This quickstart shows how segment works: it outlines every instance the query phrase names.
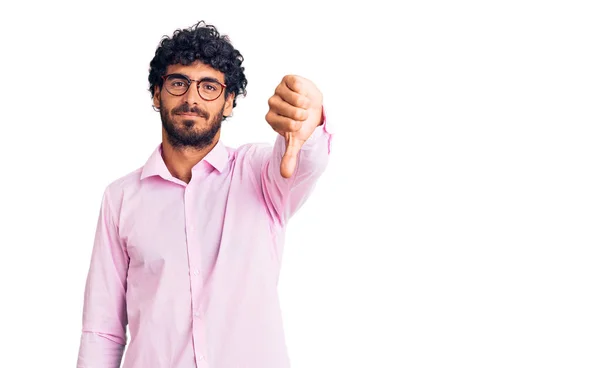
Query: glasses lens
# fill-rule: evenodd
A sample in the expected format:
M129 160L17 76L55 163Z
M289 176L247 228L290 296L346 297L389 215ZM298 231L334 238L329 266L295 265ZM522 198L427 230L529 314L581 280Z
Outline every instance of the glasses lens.
M203 98L207 100L211 100L215 99L219 97L222 91L223 87L218 83L210 81L203 81L199 83L198 88L199 93Z
M175 95L181 95L185 93L189 87L189 82L184 78L176 76L168 76L165 81L165 86L167 91Z

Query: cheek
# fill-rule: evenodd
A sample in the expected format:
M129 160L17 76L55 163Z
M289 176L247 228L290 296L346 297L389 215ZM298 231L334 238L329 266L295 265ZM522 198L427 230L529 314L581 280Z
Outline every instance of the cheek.
M165 110L169 112L170 115L174 108L178 106L177 101L172 98L167 97L163 95L161 97L161 104L162 108L167 109Z

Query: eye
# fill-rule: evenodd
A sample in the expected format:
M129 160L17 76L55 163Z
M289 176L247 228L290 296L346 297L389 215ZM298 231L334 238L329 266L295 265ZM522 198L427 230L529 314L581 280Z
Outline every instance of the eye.
M171 77L167 79L169 86L173 87L174 88L186 88L188 85L187 79L186 81L185 79L178 77Z
M203 83L202 86L203 89L209 92L214 92L218 90L217 86L215 84L209 83Z

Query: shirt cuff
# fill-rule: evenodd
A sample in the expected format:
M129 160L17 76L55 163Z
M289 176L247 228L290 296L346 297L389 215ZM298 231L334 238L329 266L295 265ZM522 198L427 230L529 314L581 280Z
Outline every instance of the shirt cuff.
M323 136L326 135L328 139L329 151L331 150L331 139L334 133L334 124L331 123L326 116L325 108L323 105L322 110L322 124L316 127L311 135L304 144L303 147L309 148L310 147Z

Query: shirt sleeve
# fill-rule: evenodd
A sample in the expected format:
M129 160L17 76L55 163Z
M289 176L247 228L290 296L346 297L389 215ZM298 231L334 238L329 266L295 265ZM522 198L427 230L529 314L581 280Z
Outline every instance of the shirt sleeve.
M111 368L119 368L120 366L125 346L120 343L115 341L118 337L105 334L89 332L84 331L81 336L80 347L77 364L77 368L90 368L94 367Z
M129 259L125 248L118 234L118 227L111 205L111 200L108 187L104 194L97 224L90 265L85 286L83 314L83 325L77 365L78 368L98 367L107 368L119 367L126 342L126 333L127 319L125 299L126 289L126 281Z
M273 219L283 226L289 219L305 202L314 188L318 179L327 167L331 150L331 143L333 136L333 130L325 115L325 111L323 108L322 113L323 120L322 124L316 127L312 134L302 146L297 158L296 168L291 178L284 178L280 172L281 161L286 149L285 138L278 134L275 143L271 150L263 153L261 164L259 184L262 196Z

